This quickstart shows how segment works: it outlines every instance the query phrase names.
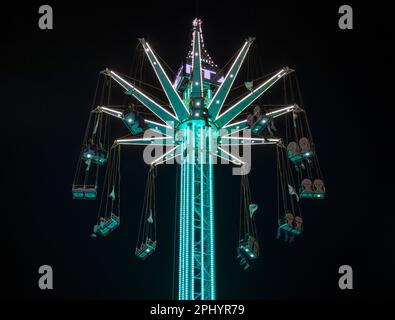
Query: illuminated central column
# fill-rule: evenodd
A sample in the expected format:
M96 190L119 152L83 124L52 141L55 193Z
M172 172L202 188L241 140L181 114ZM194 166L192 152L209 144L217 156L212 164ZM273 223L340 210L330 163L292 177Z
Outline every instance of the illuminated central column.
M212 300L216 298L215 281L215 246L213 180L213 146L217 130L212 127L206 126L204 120L192 120L182 124L183 134L180 150L184 150L181 156L180 198L179 241L179 300Z

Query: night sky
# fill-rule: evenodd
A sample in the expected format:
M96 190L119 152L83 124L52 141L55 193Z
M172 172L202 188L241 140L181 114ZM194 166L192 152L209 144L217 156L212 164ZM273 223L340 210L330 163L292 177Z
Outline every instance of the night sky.
M177 70L189 50L191 22L198 15L202 20L206 48L218 66L224 66L248 36L255 36L261 74L267 74L286 66L296 69L327 189L327 200L309 202L304 206L305 234L293 246L275 240L277 225L275 148L254 148L250 180L253 197L260 207L257 223L261 242L261 257L250 271L244 273L235 259L238 232L240 179L231 174L231 166L217 166L215 175L217 295L218 299L340 299L389 297L394 288L392 276L394 266L393 233L393 210L385 208L384 198L390 195L390 172L384 159L390 159L390 146L382 141L392 129L383 125L391 102L381 102L392 52L383 46L391 39L382 5L363 7L354 3L354 30L343 31L338 28L338 8L342 3L290 4L277 2L253 1L221 4L211 1L171 3L146 1L94 3L83 6L69 1L51 4L54 11L54 30L41 31L38 27L38 7L44 3L3 8L1 47L2 153L1 161L2 197L2 292L6 298L46 299L171 299L173 295L174 222L176 174L175 166L159 167L157 180L158 250L146 261L140 261L134 255L147 171L142 155L143 147L122 148L122 226L105 240L89 238L97 213L97 203L71 200L71 186L99 72L107 67L125 74L130 73L138 37L144 37L173 70ZM338 287L338 268L346 263L354 268L354 291L341 291ZM54 272L54 290L41 291L37 286L39 265L52 265ZM378 183L379 175L385 178L385 184ZM128 132L119 124L122 134Z

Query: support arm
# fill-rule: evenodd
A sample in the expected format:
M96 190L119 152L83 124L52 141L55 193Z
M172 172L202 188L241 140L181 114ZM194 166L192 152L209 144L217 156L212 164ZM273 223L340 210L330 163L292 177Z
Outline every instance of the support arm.
M133 138L127 139L129 138L115 140L115 144L122 145L171 145L175 146L175 143L173 139L168 137L156 137L146 138L142 137L144 138Z
M247 128L248 127L247 122L247 120L244 120L236 122L229 124L220 129L220 136L225 136L238 132Z
M156 102L149 97L132 84L128 82L116 73L108 69L101 72L109 76L119 84L126 90L125 94L131 95L139 101L162 120L167 123L171 123L178 124L178 119L168 111L161 106Z
M149 129L159 132L167 136L171 136L171 132L172 134L174 131L174 129L172 127L165 124L163 124L150 120L145 119L145 123Z
M99 112L105 113L117 118L123 119L123 112L117 110L104 106L99 106L95 109Z
M153 121L151 120L145 119L144 121L147 127L152 130L168 136L171 136L168 134L172 133L173 129L171 126ZM108 107L102 106L98 106L96 109L97 111L102 112L123 120L124 118L124 113L120 111Z
M159 61L147 42L143 38L139 40L143 47L149 60L160 83L178 119L177 120L181 121L189 117L189 112L187 108L176 90L173 86L164 70Z
M274 118L281 116L290 112L296 111L297 112L303 110L296 104L285 107L265 113L267 114L264 114L269 117Z
M193 30L192 53L192 71L191 94L191 98L198 98L203 96L203 83L202 79L201 56L201 38L199 30L199 26L200 20L196 19L193 22L194 30Z
M159 165L165 163L165 162L175 158L181 154L181 149L179 145L176 146L168 151L151 162L151 165Z
M219 146L217 146L216 156L232 163L240 166L246 163L242 161L242 160L235 156L230 153L224 149Z
M237 56L220 86L216 92L208 107L210 113L214 119L216 119L229 93L235 79L248 52L250 47L253 42L255 38L250 37L246 41L243 46L240 50Z
M287 68L283 68L273 76L267 80L262 83L250 93L238 101L232 106L218 117L215 121L215 124L220 128L224 126L228 123L238 115L265 92L273 85L284 76L290 73L292 70Z
M221 137L218 144L221 146L221 145L225 146L226 145L263 145L278 144L281 140L282 139L274 138L265 138L245 137L234 137L230 136L228 137Z
M245 129L248 128L247 120L243 120L241 121L240 121L225 125L220 131L220 136L224 137L225 136L232 134ZM297 104L293 105L292 105L275 110L265 113L265 116L272 118L276 118L286 114L290 112L299 112L304 111Z

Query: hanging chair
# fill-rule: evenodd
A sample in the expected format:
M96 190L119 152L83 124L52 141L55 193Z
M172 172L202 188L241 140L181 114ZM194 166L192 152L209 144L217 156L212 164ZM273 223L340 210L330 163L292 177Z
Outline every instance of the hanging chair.
M303 227L303 220L301 216L295 216L291 213L289 211L284 217L280 219L279 226L279 228L287 232L288 232L292 233L296 235L300 235L301 234L303 230L302 225Z
M291 162L296 163L297 163L305 159L308 159L314 156L314 152L311 148L311 146L308 138L304 137L303 137L299 140L299 144L294 141L291 141L288 145L287 150L288 148L288 156Z
M324 199L326 195L324 184L316 151L314 145L309 123L306 112L303 108L303 104L296 75L296 74L288 78L289 83L285 83L285 87L289 86L292 99L291 103L302 107L297 108L286 116L286 130L287 152L289 161L293 164L297 175L297 183L299 190L299 196L303 199ZM298 90L296 98L294 90L294 81ZM317 179L318 187L313 184ZM285 102L288 102L285 96Z
M86 161L91 160L94 164L101 165L105 164L107 162L108 154L106 150L100 145L96 145L93 141L91 138L85 146L82 153L82 159Z
M259 257L260 248L259 243L257 237L257 233L255 219L255 213L259 206L251 201L251 193L248 179L248 175L241 175L241 187L240 204L241 208L240 213L240 219L239 242L237 248L237 254L236 259L244 270L248 269L253 261Z
M136 247L135 255L139 258L143 260L144 260L155 251L157 242L147 238L145 242L141 243L140 247Z
M120 225L120 220L118 216L114 214L111 214L109 218L102 217L100 218L99 223L94 226L93 233L104 237L111 233L114 230Z
M317 199L324 199L326 194L325 190L325 186L323 181L320 179L316 179L313 181L314 189L314 198Z
M72 188L72 193L73 199L95 200L97 196L97 186L95 185L73 185Z
M300 191L299 196L300 194L300 198L313 198L314 196L313 184L311 180L307 178L305 179L303 179L301 184Z
M135 252L135 256L143 260L144 260L155 252L157 246L156 237L156 207L155 203L156 199L155 192L155 180L157 173L157 167L151 166L148 174L145 192L142 212L138 237Z
M257 259L259 255L259 244L257 240L252 236L248 234L245 234L245 238L241 240L240 240L238 248L239 248L240 252L242 252L244 256L248 258L248 260L250 260Z
M78 162L77 169L72 186L72 195L73 199L82 200L95 200L97 196L97 188L99 176L99 166L92 166L92 160L89 159L83 162L81 161ZM85 164L85 168L81 167Z
M103 188L97 221L93 228L93 232L92 236L95 237L98 235L104 237L108 235L120 226L120 145L112 147L110 151L109 162L106 173Z
M303 231L303 221L299 204L299 196L294 187L294 180L290 166L285 153L289 151L283 146L277 146L277 165L278 203L283 203L283 208L278 207L278 227L277 238L282 239L286 242L293 242L296 236L300 236ZM306 179L305 181L305 192L312 191L312 184L310 180Z
M92 129L88 125L88 138L84 142L81 158L86 161L87 160L91 160L95 164L99 165L103 165L107 162L108 156L108 152L104 146L106 143L107 138L106 136L108 132L107 128L108 118L104 114L94 110L90 113L95 116L95 123Z
M141 133L144 132L145 128L145 121L143 117L139 112L132 110L132 111L124 113L123 120L124 123L127 127L133 136Z
M247 124L249 128L250 128L252 133L259 135L261 135L266 128L268 127L272 120L271 118L263 114L260 107L256 105L252 113L248 115L247 120Z
M103 166L108 161L108 155L107 148L109 140L109 118L97 111L96 106L97 98L98 94L97 90L99 86L100 82L103 78L99 77L93 103L94 108L91 111L88 120L82 145L72 186L72 195L73 199L86 200L94 200L97 198L99 175L99 167ZM107 99L109 102L110 96L110 85L104 78L101 99L99 103L103 104L105 91L107 91L108 95Z

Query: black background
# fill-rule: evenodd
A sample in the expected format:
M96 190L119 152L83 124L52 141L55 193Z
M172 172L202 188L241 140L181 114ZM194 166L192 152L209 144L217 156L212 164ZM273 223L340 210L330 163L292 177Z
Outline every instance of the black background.
M294 246L287 246L275 240L276 224L275 149L254 149L251 181L254 197L262 209L258 221L263 255L251 271L243 272L234 258L238 231L239 179L231 174L231 167L217 166L216 177L217 295L219 299L318 299L387 298L393 296L393 210L385 205L386 199L391 200L391 171L386 162L390 157L390 126L383 125L390 115L391 101L383 99L392 72L389 66L393 54L389 47L394 38L388 22L389 9L379 2L365 7L358 2L354 4L354 30L341 31L338 27L338 9L342 2L288 3L258 1L238 2L174 2L130 1L126 3L112 1L105 4L57 3L48 2L54 9L54 30L41 31L38 27L38 7L45 3L23 4L2 8L1 66L2 162L1 238L2 292L6 298L42 299L171 299L173 295L173 246L175 191L175 168L168 166L158 169L159 247L156 254L144 262L136 260L134 251L147 169L141 155L142 147L124 149L122 157L122 227L106 239L93 240L89 237L97 212L96 204L71 200L70 189L99 70L108 67L125 74L129 72L138 37L144 36L174 71L188 52L191 21L198 15L202 19L206 47L217 64L223 66L249 35L257 37L263 73L268 73L287 65L297 70L303 96L325 177L328 199L321 202L308 203L305 209L305 235ZM346 263L354 268L354 291L341 291L338 287L338 267ZM38 267L44 264L52 265L54 272L54 291L38 289Z

